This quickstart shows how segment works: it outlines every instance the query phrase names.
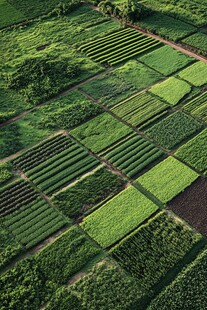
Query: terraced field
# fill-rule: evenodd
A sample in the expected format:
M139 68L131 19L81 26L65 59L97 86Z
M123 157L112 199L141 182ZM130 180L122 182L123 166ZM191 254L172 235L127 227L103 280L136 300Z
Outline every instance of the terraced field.
M206 56L206 0L178 1L164 0L129 1L123 0L96 1L64 0L59 3L55 0L0 0L0 29L0 59L0 282L0 310L147 310L151 309L162 310L202 310L207 309L206 289L207 181L207 107L207 71Z

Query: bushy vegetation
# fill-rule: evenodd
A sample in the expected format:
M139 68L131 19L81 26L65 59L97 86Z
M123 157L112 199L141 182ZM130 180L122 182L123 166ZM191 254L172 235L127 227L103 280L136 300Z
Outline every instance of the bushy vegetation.
M12 170L13 170L12 167L11 163L7 162L3 162L5 163L0 163L0 184L1 184L9 180L13 175Z
M105 148L114 142L130 133L131 129L114 118L110 114L106 113L102 113L102 114L89 121L82 125L72 130L71 133L74 137L94 152L98 152Z
M141 289L132 278L127 275L117 266L112 262L101 262L82 278L73 285L68 287L63 288L57 291L48 305L47 310L53 310L57 309L64 310L69 308L76 310L81 309L85 310L90 308L92 310L101 309L106 310L110 309L119 310L131 309L136 303L142 295L142 291ZM96 296L96 298L91 299L91 296Z
M162 146L167 149L171 149L175 148L177 144L178 144L198 131L201 130L202 126L199 122L192 117L183 113L184 112L178 111L177 111L161 121L157 124L156 124L146 131L146 133L150 138L158 143Z
M162 116L167 113L167 110L169 106L157 98L148 93L144 92L144 93L139 94L132 97L111 108L111 111L127 122L133 126L137 127L140 129L145 126L158 119Z
M159 84L153 86L150 90L152 93L160 97L165 100L172 105L174 105L178 104L181 99L191 91L191 86L187 83L174 77L171 77Z
M119 263L122 267L129 271L132 276L138 279L138 283L147 290L149 289L163 278L171 268L172 268L186 255L196 242L197 242L201 239L201 235L194 233L191 229L175 219L170 215L166 214L165 212L161 212L149 221L123 240L111 250L112 255Z
M133 134L118 143L101 154L105 158L116 167L122 171L129 177L134 177L134 176L156 160L165 154L151 143L140 136L135 134Z
M199 134L184 145L178 149L177 153L176 151L176 156L183 160L190 165L199 171L205 173L206 175L207 171L207 164L206 160L207 152L207 146L206 142L207 136L207 129L205 129Z
M207 251L206 249L199 254L195 260L184 269L170 285L166 287L150 305L147 309L150 310L154 310L161 309L165 310L170 309L174 310L179 309L205 309L207 306L207 297L204 292L207 284L206 272L207 264Z
M57 284L66 284L70 277L77 272L91 259L96 255L100 253L100 249L94 244L84 235L80 231L78 227L74 226L67 231L63 234L50 245L45 248L35 256L35 264L45 277L50 281Z
M136 189L134 187L130 186L110 200L104 205L90 215L85 218L81 225L84 230L102 246L105 248L111 245L123 237L135 228L140 224L153 213L159 208L155 204Z
M176 196L197 179L199 175L188 167L176 159L172 157L168 157L167 159L158 164L150 170L136 180L140 183L149 191L158 198L161 202L165 203L169 201Z
M78 181L75 185L53 196L52 203L59 209L67 216L72 218L79 216L86 211L91 208L92 208L100 202L113 195L123 187L124 181L116 175L112 173L104 167L99 169L91 175L86 177L82 180Z
M166 76L168 76L189 64L194 61L194 59L178 51L167 45L164 46L159 48L139 58L139 62L140 61L158 71Z
M207 83L207 64L203 62L198 62L181 71L179 74L180 77L185 80L196 86L201 86Z
M196 117L205 121L207 121L207 92L204 92L199 96L194 99L184 106L184 110L190 113Z

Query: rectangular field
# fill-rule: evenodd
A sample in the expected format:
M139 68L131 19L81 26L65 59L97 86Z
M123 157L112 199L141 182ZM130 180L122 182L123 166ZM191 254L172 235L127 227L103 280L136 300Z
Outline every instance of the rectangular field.
M195 86L201 86L207 83L207 64L203 62L199 61L194 64L183 70L179 73L179 77L189 82Z
M186 111L190 113L196 117L197 117L202 120L207 122L207 92L204 92L204 93L194 99L184 106L184 111Z
M199 53L205 56L207 56L207 35L204 33L199 33L201 32L194 34L182 40L183 43L190 47L194 49Z
M110 200L104 205L87 217L84 220L81 224L82 228L103 247L105 248L111 245L122 238L131 231L143 222L147 218L159 208L150 200L146 197L140 192L132 186L130 186Z
M167 273L173 267L186 255L193 246L196 243L201 239L201 235L193 232L193 230L174 218L170 215L164 212L161 212L124 239L111 250L112 256L118 261L120 265L128 271L131 275L137 279L139 284L147 290L161 280Z
M161 44L159 41L145 35L133 29L129 28L124 29L116 32L104 37L82 45L80 48L82 52L85 52L87 56L96 61L100 63L106 63L112 66L129 59L130 58L136 56L149 50L155 47L157 47Z
M146 140L140 136L136 134L132 134L102 153L100 154L116 167L120 170L124 172L129 178L133 177L145 168L164 155L164 153L156 147L150 142Z
M25 153L14 161L15 166L23 170L33 183L41 189L46 195L51 195L72 182L88 171L96 167L99 163L99 161L90 155L81 147L69 138L63 135L59 135L45 141L41 144Z
M111 111L127 122L133 126L137 127L140 129L148 125L167 113L168 105L157 98L148 93L144 92L130 98L111 108Z

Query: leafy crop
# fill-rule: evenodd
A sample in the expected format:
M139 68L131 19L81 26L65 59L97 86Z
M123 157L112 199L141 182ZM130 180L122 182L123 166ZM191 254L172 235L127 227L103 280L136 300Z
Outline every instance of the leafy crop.
M207 83L207 64L200 61L181 71L179 74L180 77L185 80L196 86L201 86Z

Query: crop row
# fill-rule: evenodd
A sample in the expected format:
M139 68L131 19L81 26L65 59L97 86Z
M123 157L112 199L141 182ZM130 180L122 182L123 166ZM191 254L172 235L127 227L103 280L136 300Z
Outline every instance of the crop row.
M179 262L192 247L196 243L201 239L201 235L193 232L191 229L176 221L169 215L163 212L161 212L138 229L120 242L117 246L113 248L111 252L113 256L120 264L120 265L131 273L133 277L137 278L139 284L147 289L148 289L158 282L172 267Z
M195 116L205 121L207 121L207 92L204 93L198 97L191 101L186 105L185 104L184 110L191 113Z
M81 47L82 51L86 52L87 56L88 56L97 61L101 63L107 63L112 65L127 59L131 57L139 54L145 51L150 48L157 46L160 42L152 38L146 36L140 33L133 29L125 31L121 31L115 35L110 37L104 38L102 40L97 40L90 44L84 45Z
M148 125L149 124L153 121L155 117L159 118L163 113L163 112L167 113L168 105L162 102L158 99L154 97L147 93L141 93L117 105L111 109L111 111L133 126L140 127L138 128L143 127L143 125L146 121Z
M137 135L138 136L132 136L127 140L123 141L123 143L116 146L111 150L107 154L107 152L103 155L106 159L119 169L123 171L126 175L130 177L134 177L138 173L144 168L150 164L163 155L163 152L161 151L150 142L144 139Z
M36 199L38 195L34 189L27 184L29 183L20 181L18 182L14 182L16 191L13 191L13 182L10 187L9 185L6 189L2 194L2 197L0 197L0 216L4 216L18 209L27 204L31 203Z
M47 140L35 147L26 152L22 155L14 160L13 162L16 167L24 171L30 170L47 159L48 159L53 156L70 147L73 142L67 137L63 135L59 135Z

